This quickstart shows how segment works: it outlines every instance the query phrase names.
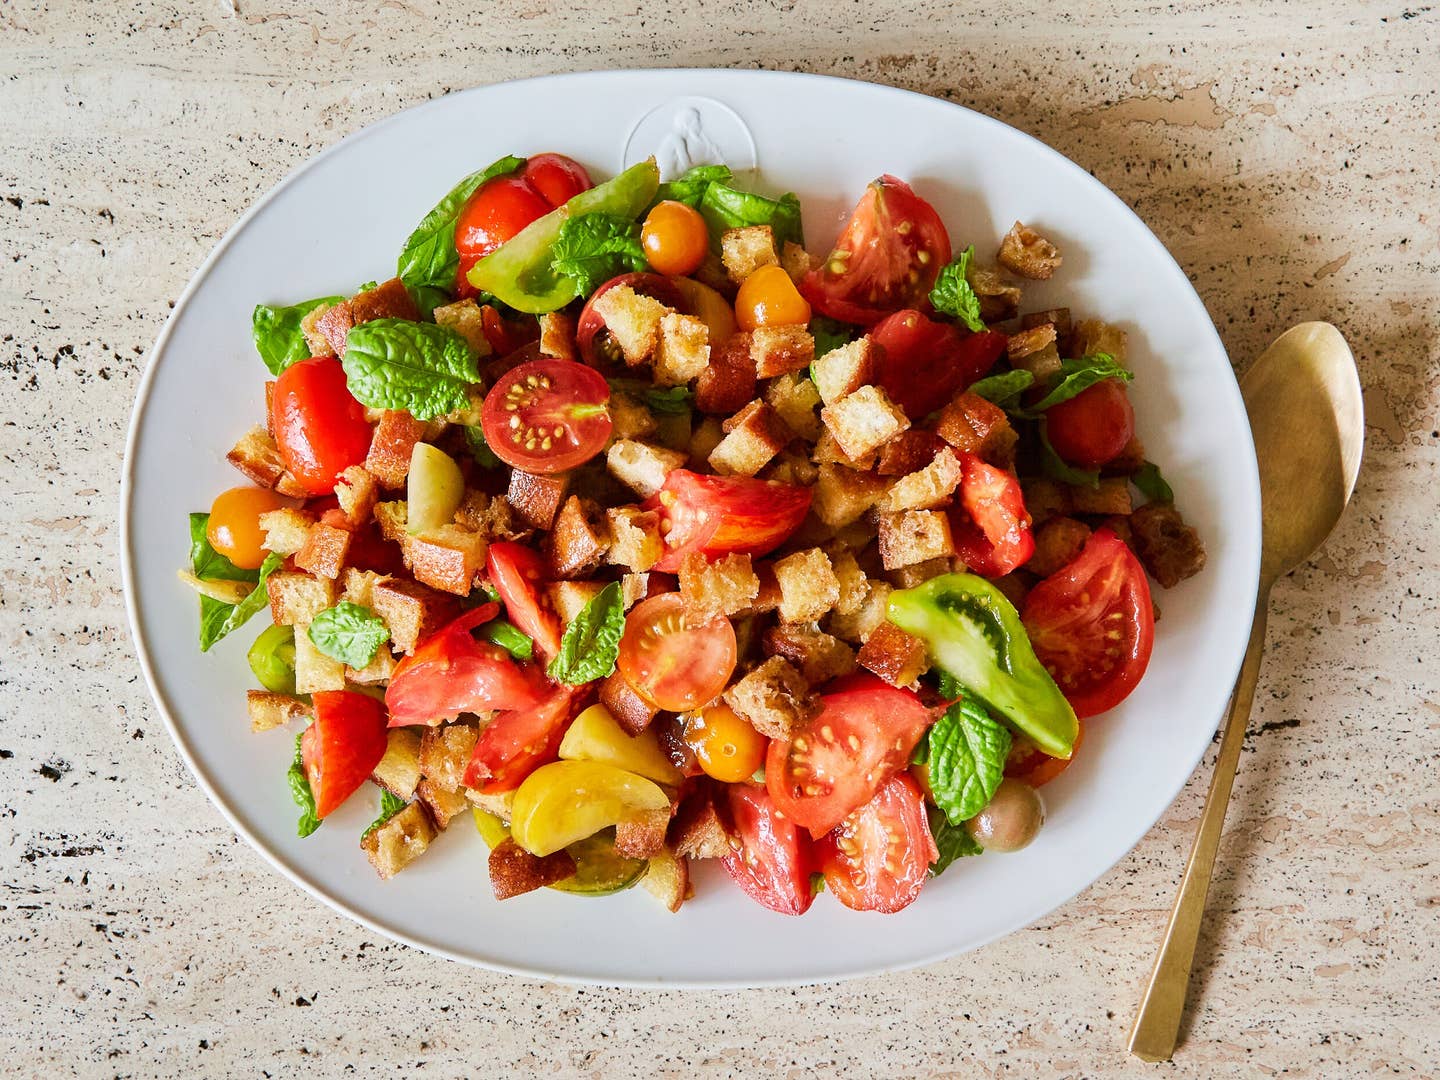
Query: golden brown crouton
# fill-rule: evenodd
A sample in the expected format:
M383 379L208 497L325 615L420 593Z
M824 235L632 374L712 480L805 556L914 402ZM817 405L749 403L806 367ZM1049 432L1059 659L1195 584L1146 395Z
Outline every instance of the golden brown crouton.
M390 632L392 645L404 654L412 653L418 643L442 627L459 609L454 600L419 583L395 579L387 579L373 585L371 608L385 623Z
M627 611L648 595L650 573L642 572L624 574L621 579L622 608ZM612 546L612 556L615 551Z
M774 571L773 565L768 563L756 563L753 568L757 577L759 588L754 599L740 615L745 616L761 615L778 610L781 599L781 592Z
M814 339L807 329L801 326L784 325L780 326L761 326L751 332L751 356L757 377L763 379L802 371L807 368L814 358Z
M751 352L751 336L749 332L741 332L733 335L712 352L709 364L696 380L695 405L700 412L727 416L756 396L756 374Z
M334 492L340 509L345 515L350 527L358 527L370 522L378 494L378 486L375 478L361 466L351 466L343 471L335 486Z
M1018 366L1021 359L1032 355L1055 345L1057 340L1057 330L1053 323L1041 323L1010 335L1006 342L1007 358L1013 366Z
M593 501L572 495L566 501L556 519L553 530L545 539L544 550L552 576L559 578L574 578L584 576L599 566L610 546L611 538L606 518Z
M868 580L853 552L837 544L827 550L840 589L833 609L843 614L851 614L858 610L868 596Z
M613 390L608 405L609 412L612 423L612 437L616 439L640 439L655 433L657 426L655 414L635 397L623 390Z
M1028 330L1048 323L1054 327L1056 332L1056 343L1062 352L1069 354L1068 346L1073 327L1071 312L1067 306L1024 314L1021 318L1021 328Z
M398 410L386 410L376 425L364 467L384 488L395 490L405 485L415 444L423 440L426 426L406 412Z
M878 360L877 352L869 336L865 335L856 340L832 349L815 360L813 374L818 393L826 405L832 405L872 382Z
M1037 580L1035 574L1029 572L1027 563L1027 569L1017 570L992 580L993 584L1017 610L1022 609L1029 591Z
M593 300L594 311L603 318L608 332L619 347L628 365L635 366L652 358L659 344L661 319L672 310L654 298L635 292L629 285L617 285Z
M684 465L688 459L685 453L632 440L617 440L607 451L606 462L609 473L644 498L654 495L663 485L669 472Z
M1066 566L1080 553L1091 533L1090 527L1075 519L1061 516L1051 518L1034 530L1035 551L1025 566L1028 570L1042 577L1047 577Z
M1072 353L1079 358L1105 353L1122 365L1126 364L1128 349L1128 336L1124 328L1099 320L1082 320L1074 325L1070 343Z
M957 450L972 453L993 464L1007 467L1012 463L1018 436L1002 408L975 394L965 392L953 399L941 412L936 425L937 434Z
M788 740L796 728L818 713L820 707L800 673L782 657L772 656L728 689L723 696L732 709L761 733L775 739Z
M251 689L247 691L247 707L253 732L267 731L293 720L310 714L311 707L301 699L291 695Z
M642 887L661 902L672 913L678 912L685 901L694 895L686 858L665 849L650 859L646 872L640 882Z
M701 374L708 365L711 351L708 326L698 317L671 312L663 316L660 323L658 341L654 363L654 381L662 386L684 385Z
M722 475L738 475L753 477L791 440L793 434L774 409L763 401L757 400L751 402L722 425L725 435L709 456L708 462L715 472Z
M359 685L377 685L387 683L393 674L396 664L393 654L388 646L378 648L369 662L362 668L352 668L347 665L345 669L345 681Z
M730 853L729 836L716 807L714 789L709 783L697 787L680 805L670 828L670 843L675 853L683 857L699 859L722 858Z
M606 557L610 564L624 567L636 573L648 571L664 554L664 543L660 533L658 512L644 511L634 505L608 508L606 515L613 540Z
M857 658L858 663L894 686L911 687L929 667L925 642L886 621L878 624L859 651Z
M394 500L385 502L377 503L373 511L373 518L383 538L388 541L402 545L408 536L408 503L403 500Z
M399 278L392 278L329 309L317 320L316 327L327 338L336 356L344 358L346 337L350 329L357 325L380 318L395 318L416 321L420 320L420 313L409 293Z
M602 682L599 696L601 703L609 710L621 727L630 735L635 736L646 730L658 714L659 710L637 694L617 671L609 676Z
M919 564L931 559L948 558L955 553L949 520L945 513L938 511L906 511L896 514L881 515L878 525L879 549L883 566L887 571Z
M873 385L867 385L821 410L821 419L844 453L852 460L858 460L877 450L892 438L909 428L910 422L901 408L891 401L884 389Z
M574 361L578 360L576 344L576 317L561 311L556 311L540 315L538 320L540 333L538 347L541 356Z
M296 626L294 643L295 649L294 660L296 693L301 695L345 689L344 665L320 652L309 637L307 624Z
M724 230L721 237L721 257L729 280L737 286L743 283L748 276L762 266L775 265L780 261L773 230L769 225L759 225Z
M315 517L306 511L288 507L282 508L259 515L259 525L265 534L264 548L269 551L283 555L290 555L302 549L315 522Z
M313 308L301 319L300 327L308 348L312 357L322 357L335 355L333 348L319 327L319 322L334 304L323 303Z
M685 558L679 573L680 592L687 611L703 619L736 614L746 610L759 594L759 580L752 567L751 557L747 554L727 554L711 562L698 552L693 552Z
M1052 517L1071 513L1072 507L1069 489L1058 482L1047 478L1027 477L1020 482L1025 506L1036 526Z
M408 800L412 797L421 778L420 755L423 737L412 727L395 727L387 729L387 750L372 772L372 779L397 797Z
M1166 503L1149 503L1135 510L1129 517L1136 553L1148 572L1166 589L1201 571L1206 561L1206 551L1197 531L1186 523L1173 505Z
M764 399L776 412L794 434L810 442L816 441L821 434L822 426L816 411L820 403L820 397L814 383L799 373L780 375L770 380L764 391Z
M830 430L822 426L821 434L811 451L812 460L818 465L829 464L839 464L855 470L865 471L873 469L879 452L870 452L855 459L845 452Z
M820 260L808 252L799 244L786 240L783 245L780 256L780 263L787 274L797 285L804 275L819 265Z
M532 474L519 469L512 469L506 496L515 517L527 527L540 530L551 529L570 486L570 473Z
M1068 485L1070 502L1073 512L1078 514L1117 515L1130 514L1132 507L1132 499L1128 481L1125 477L1100 478L1095 488L1085 485Z
M489 541L511 541L525 539L531 534L531 529L518 520L506 496L499 495L490 499L485 507L483 524L480 529Z
M480 306L474 298L467 298L452 304L436 307L432 314L435 322L458 333L481 358L489 356L492 350L483 328L483 316Z
M895 481L875 505L880 512L890 513L907 510L928 510L947 503L961 482L961 469L959 461L950 447L943 447L930 464Z
M814 687L852 672L856 665L854 649L835 637L805 624L779 624L766 631L761 642L766 655L783 657L799 670L804 679Z
M880 624L885 623L892 588L888 583L871 579L867 583L866 597L854 612L833 611L827 621L827 627L832 634L853 644L863 644Z
M980 302L980 316L985 323L1001 322L1013 318L1018 311L1022 291L994 268L976 267L969 272L968 279Z
M447 524L419 535L405 537L402 547L405 564L419 583L459 596L469 596L476 577L484 567L488 546L483 535L458 525Z
M818 467L810 461L808 456L798 451L786 450L778 454L762 473L763 478L796 486L807 487L814 485L818 478L819 472Z
M266 585L272 620L277 625L297 626L308 623L318 613L334 605L335 599L334 581L318 578L305 572L277 570L268 577Z
M651 811L643 811L616 824L614 847L617 854L623 857L648 859L663 851L671 815L668 807Z
M914 588L938 576L949 573L954 569L955 560L945 557L935 557L886 572L891 582L897 590Z
M818 548L811 548L791 554L773 565L781 596L779 610L781 618L788 622L805 622L819 619L835 605L839 595L839 583L826 553Z
M538 857L523 849L511 838L507 838L490 852L488 866L493 893L498 901L533 891L561 881L573 875L576 869L575 860L563 849L543 857Z
M292 497L304 497L309 493L286 471L275 440L265 428L256 426L246 433L226 455L228 461L254 483Z
M468 721L458 721L427 728L422 735L419 754L419 766L421 774L446 791L453 792L458 791L479 735L478 725Z
M448 791L431 779L425 778L418 783L415 794L418 801L425 806L437 828L442 831L446 829L453 819L470 809L470 803L461 790Z
M1102 472L1108 476L1131 476L1139 471L1146 464L1146 452L1143 444L1138 436L1133 435L1119 454L1104 465Z
M382 880L390 878L425 852L438 834L424 807L419 802L412 802L377 829L361 837L361 846Z
M875 504L887 489L887 481L872 473L859 471L835 464L822 464L812 493L812 512L824 523L833 527L843 526L858 519Z
M352 532L321 523L315 525L309 530L305 543L293 558L294 565L319 577L334 580L338 578L344 568L352 538Z
M561 621L562 625L568 626L594 597L606 587L606 583L598 581L562 581L548 583L544 588L545 595Z
M874 470L881 476L902 476L922 469L933 461L936 455L945 444L934 432L925 429L911 428L884 445L878 453Z
M1048 280L1063 261L1057 248L1033 229L1017 221L1003 239L997 257L999 262L1008 269L1022 277L1037 280Z

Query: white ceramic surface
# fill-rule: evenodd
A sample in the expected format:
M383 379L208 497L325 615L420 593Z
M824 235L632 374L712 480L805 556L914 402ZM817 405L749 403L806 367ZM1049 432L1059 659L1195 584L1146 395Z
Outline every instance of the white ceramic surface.
M196 779L239 832L294 882L379 933L455 959L551 978L629 985L739 985L815 981L921 964L986 943L1048 913L1097 879L1151 827L1190 774L1211 738L1237 668L1252 611L1259 545L1258 487L1248 426L1228 361L1198 297L1161 244L1117 198L1069 160L1004 124L937 100L867 84L799 75L746 71L651 71L584 74L489 86L439 99L365 129L308 163L251 209L202 265L155 345L135 408L122 493L123 565L132 630L152 693ZM823 253L866 181L885 171L907 178L940 209L955 243L990 252L1013 219L1031 222L1060 244L1066 264L1052 282L1026 288L1027 308L1062 304L1129 328L1139 433L1210 548L1205 573L1158 597L1164 613L1147 679L1117 711L1091 723L1077 763L1045 790L1050 820L1024 853L964 860L931 883L917 903L895 917L849 913L825 895L800 920L772 914L751 903L712 865L697 874L697 898L672 917L641 890L592 901L545 891L498 905L489 895L482 844L462 821L395 881L379 883L356 845L376 799L357 796L310 839L298 840L284 779L294 737L248 732L242 691L252 684L243 652L263 624L260 618L203 656L197 651L195 599L174 577L187 558L186 516L238 479L222 455L238 434L262 417L264 370L248 341L251 305L347 291L366 279L387 277L408 230L459 176L507 152L564 151L605 176L619 167L629 133L659 104L697 95L723 102L750 128L765 191L796 190L803 199L808 247Z

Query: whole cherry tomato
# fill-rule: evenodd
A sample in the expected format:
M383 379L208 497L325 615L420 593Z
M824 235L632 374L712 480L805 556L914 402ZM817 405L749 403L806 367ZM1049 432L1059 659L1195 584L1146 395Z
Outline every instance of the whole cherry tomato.
M373 434L362 405L350 394L341 362L333 357L318 357L297 362L285 370L276 381L271 403L271 427L286 469L313 495L330 494L341 471L365 461Z

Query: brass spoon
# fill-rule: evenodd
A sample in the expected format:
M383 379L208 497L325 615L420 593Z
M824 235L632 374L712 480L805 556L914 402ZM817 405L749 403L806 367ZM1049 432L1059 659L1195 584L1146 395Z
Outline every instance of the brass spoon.
M1311 322L1295 326L1280 336L1257 360L1240 383L1254 437L1261 486L1263 535L1256 612L1199 828L1162 943L1130 1035L1128 1051L1146 1061L1168 1060L1175 1048L1208 888L1256 687L1265 637L1269 594L1275 582L1311 556L1331 532L1354 489L1362 451L1364 431L1361 392L1353 355L1338 329L1326 322Z

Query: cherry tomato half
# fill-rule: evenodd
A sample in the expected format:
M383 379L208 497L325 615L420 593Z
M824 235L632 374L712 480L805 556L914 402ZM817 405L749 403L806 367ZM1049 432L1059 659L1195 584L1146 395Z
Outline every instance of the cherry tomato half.
M1153 611L1148 581L1136 557L1111 529L1096 529L1076 559L1035 586L1027 596L1021 616L1036 653L1080 718L1090 717L1114 707L1126 698L1142 678L1152 653L1154 630Z
M649 211L642 225L641 240L647 261L659 273L675 276L687 275L699 267L709 250L709 235L705 221L698 211L679 201L667 200L657 204Z
M687 611L678 592L656 595L640 603L628 613L619 648L618 671L633 690L659 709L677 712L698 708L715 699L726 687L735 667L737 652L735 633L729 619L721 615L702 622Z
M750 478L703 475L679 468L670 472L661 490L643 505L646 510L659 510L667 551L653 569L668 573L677 572L687 555L697 551L709 557L738 552L758 556L772 552L801 525L810 507L812 493L810 488Z
M828 258L801 280L800 291L818 312L838 320L868 326L901 309L922 307L942 268L951 261L951 244L943 223L933 207L899 179L886 174L869 185Z
M611 433L612 424L607 407L611 388L597 370L577 362L547 358L523 363L503 375L486 395L481 418L483 432L490 449L505 463L530 473L550 473L568 470L589 460L602 450Z
M914 779L904 772L891 777L872 799L846 817L822 840L820 859L827 886L842 904L854 910L893 913L903 909L917 898L928 875L929 866L940 857L926 817L924 799Z
M335 357L305 359L290 366L277 378L271 401L271 427L285 467L309 493L317 495L331 494L339 474L349 467L363 463L368 453L372 432L362 405L349 393L343 366Z
M1088 388L1072 398L1051 407L1045 412L1047 436L1052 447L1063 460L1080 468L1093 469L1107 464L1121 453L1134 435L1135 417L1124 383L1117 379L1106 379Z
M814 898L809 878L815 864L811 842L788 817L778 811L765 788L746 784L727 785L728 807L735 849L721 860L730 877L754 900L770 910L783 914L801 915L809 908Z
M1013 474L988 464L974 454L962 451L960 455L962 473L959 501L963 513L951 511L951 529L955 551L971 571L985 577L1000 577L1020 567L1033 555L1035 546L1030 517L1025 507L1020 483Z
M545 658L553 658L559 651L562 632L559 618L544 598L543 587L547 577L544 561L534 549L515 542L498 542L490 545L487 552L487 577L498 592L510 621L532 640Z
M302 764L315 800L317 817L324 818L344 802L371 774L386 752L387 744L385 707L373 697L350 691L326 691L312 694L314 721L301 737Z
M212 547L236 566L246 570L260 569L266 554L264 546L265 534L259 523L259 517L266 513L292 505L291 501L267 489L252 486L229 489L217 496L212 505L207 525L207 538Z
M917 420L947 404L953 396L989 372L1006 348L1006 335L997 331L967 334L952 323L934 321L915 310L902 310L881 320L871 331L872 342L880 346L883 355L879 365L879 383L908 416Z

